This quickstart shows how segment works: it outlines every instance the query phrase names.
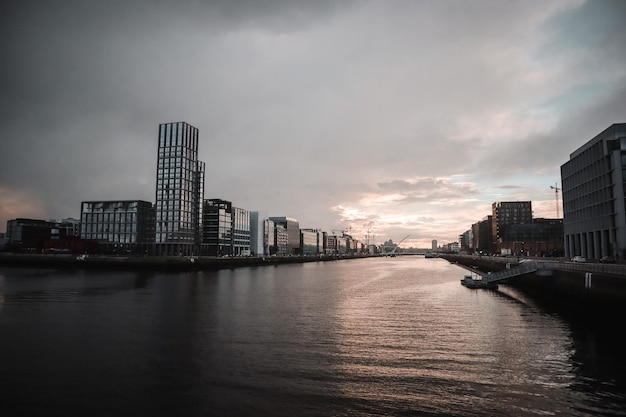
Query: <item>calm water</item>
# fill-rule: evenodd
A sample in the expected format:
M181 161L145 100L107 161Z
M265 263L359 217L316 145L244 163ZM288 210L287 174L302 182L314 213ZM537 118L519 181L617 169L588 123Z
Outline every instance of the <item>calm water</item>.
M192 273L80 272L0 269L0 416L64 415L367 416L389 415L464 416L575 416L626 415L625 360L617 345L620 337L577 328L553 314L545 313L531 302L500 292L469 290L458 283L465 271L441 259L410 257L368 259Z

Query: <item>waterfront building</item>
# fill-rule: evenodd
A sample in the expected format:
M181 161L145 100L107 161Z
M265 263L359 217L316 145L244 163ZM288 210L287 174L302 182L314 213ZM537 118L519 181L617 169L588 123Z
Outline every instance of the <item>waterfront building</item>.
M516 224L509 225L507 233L507 241L500 243L500 248L505 249L512 254L525 256L548 257L563 256L563 224L561 219L550 219L538 218L532 220L532 223Z
M338 237L335 235L324 234L324 253L328 255L333 255L338 253Z
M244 208L233 207L233 237L232 252L233 256L250 256L250 212Z
M303 255L315 255L323 253L323 237L321 231L314 229L300 229L301 237L301 241L300 245L301 249Z
M433 252L437 251L438 247L438 243L436 239L435 241L434 238L431 242L431 249Z
M278 223L274 223L274 242L271 254L279 256L286 256L291 254L290 250L289 241L289 234L286 227L282 224Z
M565 251L565 256L570 257L579 255L591 259L598 259L607 256L625 259L626 253L626 122L612 125L569 155L570 159L561 166L563 209L563 220Z
M256 211L250 211L250 251L252 256L268 256L276 252L274 248L275 236L275 226L273 222L264 216L262 212Z
M299 222L295 219L288 217L269 217L269 220L273 221L276 226L281 225L286 231L288 235L287 254L293 255L297 255L301 253L300 248L300 233Z
M483 254L491 254L493 250L492 215L486 216L480 221L472 225L472 236L473 242L472 246L474 251Z
M264 237L264 222L259 211L250 211L250 249L251 255L256 256L265 256L270 254L265 252Z
M198 253L201 240L202 207L204 198L204 183L205 163L198 160L198 129L184 122L160 124L158 134L158 147L155 212L156 216L155 231L156 253L163 255L192 255Z
M526 224L532 222L532 201L513 201L511 202L496 202L492 203L492 239L496 252L501 252L501 244L511 240L507 235L509 226L515 224Z
M7 221L6 243L7 249L20 252L51 253L67 252L82 253L84 248L79 236L78 220L74 219L50 220L48 221L37 219L18 218Z
M472 231L471 229L466 231L462 234L459 237L460 251L462 251L466 253L472 253L474 249L473 244L473 240Z
M140 200L120 200L118 201L86 201L81 203L80 235L83 240L98 242L101 251L105 253L122 253L145 254L149 247L154 241L154 208L151 202Z
M54 225L52 222L36 219L19 218L7 220L6 237L7 241L10 246L16 249L33 252L40 252L44 241L49 240L51 236L51 230Z
M201 253L204 255L215 256L250 256L251 235L250 211L232 206L232 202L220 199L208 199L204 201L203 212L202 243Z

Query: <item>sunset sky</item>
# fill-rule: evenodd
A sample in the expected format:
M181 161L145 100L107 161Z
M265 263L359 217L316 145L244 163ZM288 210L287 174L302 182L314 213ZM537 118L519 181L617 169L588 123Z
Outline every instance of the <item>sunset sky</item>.
M0 4L0 44L2 52L0 110L0 232L10 218L79 218L81 201L141 199L154 202L158 123L185 121L200 129L199 159L206 162L205 198L223 198L242 208L298 219L301 226L328 231L346 229L362 241L369 230L377 243L410 235L403 245L429 247L433 238L441 244L451 242L490 212L495 201L532 200L535 217L557 217L554 185L560 186L560 166L569 159L569 154L612 124L626 121L626 1L467 1L376 1L289 1L285 0L205 1L6 1Z

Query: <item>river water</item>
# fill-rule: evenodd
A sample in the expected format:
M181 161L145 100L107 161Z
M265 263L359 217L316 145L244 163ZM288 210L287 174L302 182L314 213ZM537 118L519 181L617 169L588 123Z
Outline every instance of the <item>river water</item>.
M219 416L597 416L626 415L626 361L619 343L622 324L614 324L615 334L573 324L553 313L548 313L513 291L470 290L460 285L464 270L443 260L410 256L391 258L374 258L188 273L106 272L0 269L0 416L194 415Z

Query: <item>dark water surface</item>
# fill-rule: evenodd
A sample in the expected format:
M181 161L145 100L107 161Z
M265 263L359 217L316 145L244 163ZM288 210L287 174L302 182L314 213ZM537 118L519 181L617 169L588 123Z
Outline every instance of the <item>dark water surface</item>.
M465 271L443 260L410 256L394 258L376 258L191 273L81 272L0 268L0 416L102 415L333 416L423 415L428 416L577 416L626 415L624 359L620 342L621 322L615 324L613 336L577 327L512 293L470 290L458 283Z

